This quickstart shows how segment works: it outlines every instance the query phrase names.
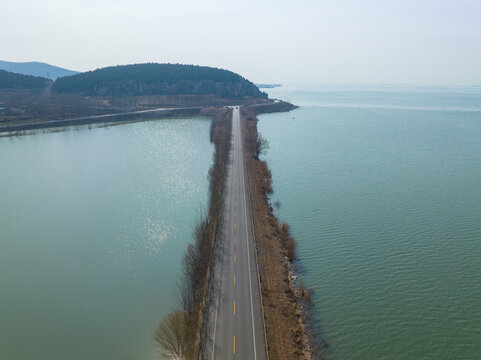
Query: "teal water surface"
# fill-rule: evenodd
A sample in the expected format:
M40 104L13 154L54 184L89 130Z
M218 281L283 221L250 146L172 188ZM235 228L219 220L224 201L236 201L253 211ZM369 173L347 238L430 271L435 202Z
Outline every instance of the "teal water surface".
M158 120L112 127L61 132L0 139L0 359L11 360L96 360L152 360L158 358L158 351L152 339L152 334L160 319L176 305L175 288L180 276L181 259L200 211L205 208L208 197L208 172L212 159L213 147L209 141L210 120L198 118L182 120Z
M270 200L282 204L274 211L283 220L288 222L298 243L298 262L305 284L315 291L313 316L317 331L329 344L328 357L337 359L481 359L481 112L476 110L481 104L481 91L477 89L393 89L380 86L374 89L279 88L270 91L271 96L291 100L304 106L290 113L260 115L259 130L270 142L270 149L265 157L272 172L274 192Z

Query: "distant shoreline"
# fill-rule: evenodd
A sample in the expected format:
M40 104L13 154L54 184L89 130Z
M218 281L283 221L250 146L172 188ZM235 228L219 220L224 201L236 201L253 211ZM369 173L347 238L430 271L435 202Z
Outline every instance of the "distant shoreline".
M138 110L97 114L92 110L90 115L66 117L62 118L61 114L58 113L55 120L55 112L46 114L44 118L41 116L36 120L12 119L6 124L0 126L0 137L16 136L23 135L23 131L59 128L95 124L115 125L135 121L151 119L153 116L165 118L174 118L194 116L201 116L209 109L235 105L269 105L274 103L274 100L244 99L224 99L218 98L193 100L191 97L190 102L185 101L183 107L181 103L169 106L167 102L162 99L155 99L147 109L145 103L140 104L144 98L127 97L121 101L131 101L133 105L131 108L145 107L143 110ZM179 102L183 102L181 98Z
M190 108L160 108L156 109L135 111L129 112L87 116L67 119L41 121L13 124L0 126L0 136L17 136L16 132L32 130L50 129L95 124L107 124L112 125L150 118L154 115L165 117L181 117L201 115L202 107L194 107Z
M189 116L197 114L205 107L216 108L228 106L240 106L264 103L272 103L267 94L241 75L225 69L197 65L161 63L145 63L106 67L69 76L59 77L54 81L41 77L36 77L0 70L0 132L20 131L63 126L90 124L100 122L137 119L154 114L168 117Z
M281 84L254 84L260 89L264 88L266 89L271 88L275 88L280 87L283 85Z

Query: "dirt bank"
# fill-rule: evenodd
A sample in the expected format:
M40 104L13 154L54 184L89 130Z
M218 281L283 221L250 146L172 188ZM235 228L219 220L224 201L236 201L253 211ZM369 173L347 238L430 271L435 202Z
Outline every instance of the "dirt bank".
M251 196L251 205L253 214L255 235L258 252L261 282L261 289L264 306L269 358L278 360L307 359L317 358L312 351L313 341L306 328L307 313L303 305L308 301L309 293L302 287L298 292L296 289L292 261L295 255L295 241L289 236L288 225L279 223L274 214L268 200L268 194L272 192L271 181L271 174L265 162L260 160L256 157L258 136L256 115L269 112L289 111L295 108L291 103L278 102L273 104L258 106L242 107L242 124L244 134L247 166Z

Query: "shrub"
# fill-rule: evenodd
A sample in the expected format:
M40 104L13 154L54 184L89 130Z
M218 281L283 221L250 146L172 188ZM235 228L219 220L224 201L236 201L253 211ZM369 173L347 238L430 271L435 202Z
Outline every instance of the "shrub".
M285 247L286 249L286 256L288 257L289 261L293 261L295 258L295 254L296 244L295 240L292 237L288 237L286 243Z

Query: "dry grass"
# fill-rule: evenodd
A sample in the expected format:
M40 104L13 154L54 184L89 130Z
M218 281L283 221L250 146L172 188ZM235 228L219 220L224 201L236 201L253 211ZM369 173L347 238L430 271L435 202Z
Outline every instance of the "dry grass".
M305 301L309 301L311 296L311 294L309 290L308 291L304 285L305 284L301 284L299 288L298 295L298 297L304 300Z
M268 194L272 192L271 175L266 163L256 158L257 123L255 113L244 108L242 113L243 117L242 121L245 140L247 168L251 190L251 202L257 246L262 250L259 254L262 263L261 288L263 298L269 355L271 359L282 360L309 359L308 345L306 341L305 328L301 318L302 309L298 301L297 294L289 279L291 263L285 258L294 259L295 249L295 242L289 235L289 226L285 223L279 224L268 202Z
M295 258L296 243L293 237L288 237L286 242L285 245L286 255L290 262L291 261L292 262Z

